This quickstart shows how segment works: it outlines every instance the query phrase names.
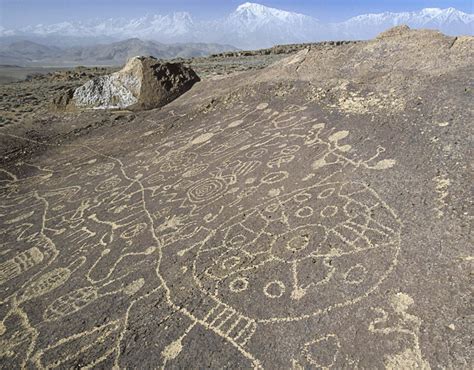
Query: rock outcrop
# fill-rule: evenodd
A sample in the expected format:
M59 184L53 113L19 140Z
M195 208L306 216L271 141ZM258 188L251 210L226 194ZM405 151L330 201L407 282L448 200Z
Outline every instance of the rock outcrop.
M175 99L192 87L194 83L198 82L199 78L193 70L180 63L162 63L152 57L134 57L129 60L122 70L109 75L96 77L74 91L71 104L79 108L112 109L125 109L137 110L158 108L163 106Z
M82 112L0 130L0 235L3 239L0 260L0 299L2 307L0 364L2 368L99 367L201 367L272 368L465 369L472 363L472 234L471 230L474 37L448 37L434 31L397 28L374 40L351 44L314 46L266 68L205 81L161 109L138 113ZM151 87L141 80L137 105ZM160 76L156 81L173 83L173 75Z

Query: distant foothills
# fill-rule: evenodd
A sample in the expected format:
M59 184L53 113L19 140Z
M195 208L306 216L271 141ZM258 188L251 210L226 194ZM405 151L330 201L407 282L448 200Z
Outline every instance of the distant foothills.
M191 14L182 12L166 15L147 15L136 19L114 18L80 22L63 22L49 25L39 24L16 29L7 29L0 26L0 64L32 64L59 61L70 64L121 64L128 55L147 54L162 58L202 56L219 52L240 49L258 49L280 44L312 42L327 40L340 40L369 39L381 32L396 25L405 24L413 28L430 28L439 30L450 35L474 34L474 14L468 14L453 8L442 9L436 8L427 8L414 12L368 14L360 15L338 23L325 23L313 17L268 7L254 3L244 3L223 19L211 21L195 21Z
M87 66L117 66L122 65L131 57L140 55L151 56L161 59L166 59L200 57L230 51L237 50L234 46L208 43L187 43L165 44L152 41L146 41L136 38L103 44L67 47L60 47L42 44L27 40L21 40L0 45L0 66L52 66L56 67Z

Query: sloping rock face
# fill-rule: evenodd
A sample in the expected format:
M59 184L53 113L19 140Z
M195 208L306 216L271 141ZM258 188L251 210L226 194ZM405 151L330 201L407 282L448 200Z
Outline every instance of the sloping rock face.
M474 71L473 38L451 38L433 31L413 31L401 27L369 42L314 47L263 70L201 83L160 110L133 113L131 121L115 120L90 127L92 118L107 116L106 112L83 112L73 119L70 115L52 123L72 127L70 136L54 135L44 143L38 129L26 137L16 131L1 131L0 151L15 142L43 149L27 159L20 156L0 167L0 233L3 250L0 259L0 354L4 368L153 367L389 369L472 368L472 240L470 199L472 186L472 91Z
M78 108L112 109L116 108L139 109L150 109L164 106L191 88L200 79L193 70L179 63L160 63L153 57L134 57L129 60L123 69L113 74L93 79L75 90L72 101Z
M283 81L296 79L307 82L313 86L313 98L335 108L352 113L369 113L377 111L386 113L403 112L423 90L432 85L430 81L440 77L458 73L465 76L471 60L474 43L474 38L468 36L448 37L435 30L412 30L406 26L398 26L386 31L371 41L337 47L314 47L300 52L295 56L279 62L272 68L267 69L255 78L259 81Z

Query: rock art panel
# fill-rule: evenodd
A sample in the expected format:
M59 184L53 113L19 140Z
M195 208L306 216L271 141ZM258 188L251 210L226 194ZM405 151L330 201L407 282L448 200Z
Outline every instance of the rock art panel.
M56 156L38 164L23 164L35 169L35 176L23 178L9 172L2 184L2 208L1 221L7 236L0 262L0 284L5 287L18 286L13 290L3 290L5 338L15 338L16 330L22 333L21 340L5 339L11 347L26 346L30 349L20 359L4 352L10 363L32 364L39 367L59 365L117 366L126 364L131 355L126 349L138 334L130 332L144 325L139 318L151 296L161 311L169 312L157 320L157 363L170 366L186 359L198 334L206 333L213 346L247 366L270 367L266 349L257 342L262 334L281 328L297 334L300 325L313 325L314 320L364 303L390 275L397 263L401 244L402 220L375 187L360 180L362 172L390 171L398 162L385 156L385 148L375 143L367 154L354 155L358 145L351 143L351 129L336 128L318 120L307 105L289 104L277 110L268 102L254 102L221 116L215 124L197 123L192 130L169 134L120 156L104 153L101 139L60 148ZM283 360L288 367L309 366L336 367L347 360L344 342L337 333L315 333L310 336L299 336L288 350L295 356ZM147 135L141 136L124 130L120 135L151 140L156 124L151 122L141 129ZM9 322L14 317L22 317L24 329L14 329ZM174 323L168 331L166 322L178 317L182 325ZM110 306L106 319L101 314ZM275 342L275 351L284 350ZM398 358L387 359L387 363L394 363Z

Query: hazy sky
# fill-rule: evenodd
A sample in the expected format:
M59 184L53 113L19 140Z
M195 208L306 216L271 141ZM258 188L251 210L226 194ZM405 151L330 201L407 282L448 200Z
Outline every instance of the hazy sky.
M0 0L0 25L9 28L41 23L54 23L66 20L81 20L89 18L103 18L124 16L128 18L141 16L147 13L158 14L164 14L176 11L188 11L197 19L209 19L223 16L229 13L246 0L225 0ZM427 7L453 7L469 13L474 13L474 0L374 0L262 0L257 2L265 5L287 10L294 11L313 16L323 21L339 21L355 15L371 12L397 11L412 11Z

